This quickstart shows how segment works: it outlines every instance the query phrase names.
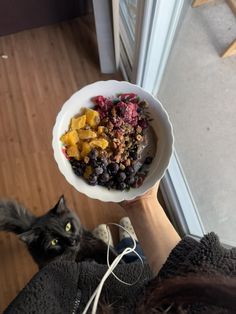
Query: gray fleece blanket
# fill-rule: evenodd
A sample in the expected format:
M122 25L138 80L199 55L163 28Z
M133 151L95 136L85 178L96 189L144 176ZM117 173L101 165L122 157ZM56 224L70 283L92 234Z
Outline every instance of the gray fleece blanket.
M3 313L7 314L65 314L70 313L77 314L82 312L91 295L99 283L102 277L107 270L107 266L89 262L76 263L74 262L65 261L50 264L39 271L13 301ZM236 276L236 249L229 250L222 247L217 236L213 233L209 233L199 242L189 237L184 238L173 250L158 275L162 279L189 273L210 274L221 273L227 276ZM133 286L126 286L119 282L111 275L107 280L103 288L102 299L109 304L121 308L115 313L133 313L138 299L144 287L152 277L151 271L146 263L142 275L138 283ZM127 282L134 282L138 277L142 268L139 262L130 264L120 265L116 268L115 273L122 279ZM204 307L199 306L189 308L189 313L207 313Z

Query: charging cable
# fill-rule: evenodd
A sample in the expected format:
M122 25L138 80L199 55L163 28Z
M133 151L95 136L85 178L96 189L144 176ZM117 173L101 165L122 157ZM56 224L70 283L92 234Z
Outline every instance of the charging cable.
M143 261L140 255L135 251L136 247L136 242L134 238L130 232L122 226L118 224L114 223L108 223L106 226L108 232L108 225L113 225L117 226L127 232L131 238L133 242L133 247L124 249L124 251L116 257L114 261L110 265L109 258L110 248L109 250L111 240L109 231L108 234L108 238L107 259L107 263L108 269L107 271L102 278L101 281L90 298L82 314L86 314L92 302L94 301L92 310L92 314L96 314L98 304L102 289L106 280L111 274L120 282L126 285L131 286L135 285L140 279L143 273L144 265ZM114 272L114 270L119 263L123 256L130 254L131 253L135 253L141 262L143 267L136 281L132 283L128 283L120 279Z

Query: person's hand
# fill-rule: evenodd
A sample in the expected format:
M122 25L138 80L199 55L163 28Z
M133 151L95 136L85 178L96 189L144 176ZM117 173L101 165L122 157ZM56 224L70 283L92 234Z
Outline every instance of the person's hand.
M135 204L143 202L141 201L151 200L149 199L157 201L157 193L159 188L160 182L159 180L153 187L144 194L135 198L135 199L128 201L123 201L119 203L121 207L122 207L127 210L131 205L133 206Z

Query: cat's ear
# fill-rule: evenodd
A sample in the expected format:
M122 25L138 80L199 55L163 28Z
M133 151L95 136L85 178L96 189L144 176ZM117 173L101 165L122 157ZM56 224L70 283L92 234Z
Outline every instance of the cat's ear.
M18 235L18 236L20 239L21 240L26 243L29 244L38 238L37 237L37 236L33 230L32 229L30 230L25 232Z
M69 211L69 209L67 208L64 196L63 194L59 199L57 203L52 210L52 213L55 214L62 214Z

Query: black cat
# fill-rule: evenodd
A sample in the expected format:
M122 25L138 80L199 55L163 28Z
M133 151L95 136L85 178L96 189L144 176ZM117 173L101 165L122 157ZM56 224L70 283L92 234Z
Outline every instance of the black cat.
M106 264L107 246L102 240L98 239L89 231L82 226L77 216L70 211L66 205L63 195L59 200L57 204L44 215L37 217L32 214L19 204L13 201L0 201L0 230L12 232L18 235L21 240L25 242L31 255L40 268L46 265L50 262L58 259L63 260L70 260L78 262L88 260L93 260L102 264ZM111 247L110 252L110 262L112 262L117 255Z

